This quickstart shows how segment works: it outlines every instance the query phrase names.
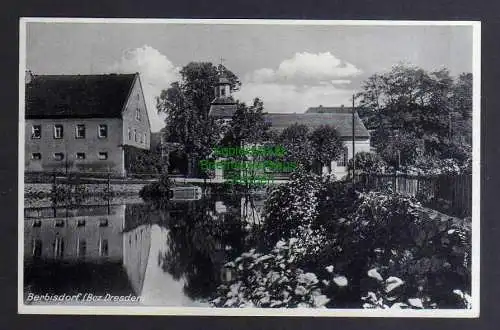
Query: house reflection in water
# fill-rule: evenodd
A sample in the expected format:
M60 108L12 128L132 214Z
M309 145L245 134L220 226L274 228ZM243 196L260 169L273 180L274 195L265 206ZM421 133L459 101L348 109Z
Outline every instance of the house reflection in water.
M151 225L147 224L148 225L142 225L132 230L123 233L123 264L130 283L135 293L139 296L142 292L144 283L146 269L148 262L151 244Z
M176 279L163 268L161 258L168 248L169 230L162 225L166 217L178 217L193 207L184 202L177 203L170 214L158 212L146 204L64 207L25 208L24 255L24 290L25 298L29 293L45 295L46 294L69 295L90 293L94 295L132 296L141 296L141 301L134 304L196 306L200 305L184 293L185 280ZM80 301L66 304L84 304L88 302Z
M121 262L123 255L122 233L125 219L125 205L114 205L110 206L93 206L72 208L51 208L25 209L25 262L41 259L45 261L58 261L63 263L84 261L89 262Z
M123 296L130 295L141 296L140 304L162 306L195 306L206 305L206 300L223 280L227 280L229 276L223 266L229 260L233 259L245 249L246 224L260 222L260 214L263 203L260 199L242 199L238 196L214 196L192 201L170 199L168 206L159 207L153 204L138 203L117 205L64 207L25 208L24 255L24 280L25 294L83 294Z
M24 272L25 294L65 294L90 293L94 295L140 295L149 251L150 224L138 226L130 211L132 205L93 206L25 208L24 259ZM140 220L148 222L147 217Z

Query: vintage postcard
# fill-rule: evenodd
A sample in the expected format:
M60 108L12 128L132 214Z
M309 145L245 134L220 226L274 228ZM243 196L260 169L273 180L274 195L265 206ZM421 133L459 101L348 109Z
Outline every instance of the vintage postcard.
M399 317L479 317L480 22L452 21L365 21L20 18L19 113L19 314L108 314Z

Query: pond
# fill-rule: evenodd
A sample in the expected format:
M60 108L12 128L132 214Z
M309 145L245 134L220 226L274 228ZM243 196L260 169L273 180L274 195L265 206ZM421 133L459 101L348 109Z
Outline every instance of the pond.
M207 306L218 285L230 275L224 270L224 264L239 255L252 244L252 230L258 226L264 201L263 195L222 194L207 194L197 200L171 200L160 206L155 203L147 203L137 198L107 202L95 200L77 205L52 205L48 203L27 204L24 210L24 295L26 304L114 304L121 305L126 304L165 306ZM37 295L41 299L33 299Z

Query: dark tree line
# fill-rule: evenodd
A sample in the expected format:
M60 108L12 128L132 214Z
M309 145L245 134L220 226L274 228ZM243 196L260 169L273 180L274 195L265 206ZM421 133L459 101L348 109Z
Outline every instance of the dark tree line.
M358 95L360 102L360 115L367 127L372 130L372 144L387 163L393 166L401 165L406 166L410 165L423 166L435 163L438 167L440 160L451 159L460 165L471 156L472 136L472 73L463 73L456 77L452 77L447 69L429 72L417 67L396 64L390 72L372 75L364 82L362 91Z

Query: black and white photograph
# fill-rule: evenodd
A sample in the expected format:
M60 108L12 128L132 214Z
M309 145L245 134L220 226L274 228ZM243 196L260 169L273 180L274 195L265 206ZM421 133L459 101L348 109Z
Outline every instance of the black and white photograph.
M19 207L18 312L24 314L91 314L403 317L479 317L480 21L366 21L50 18L25 17L20 19L19 100Z

